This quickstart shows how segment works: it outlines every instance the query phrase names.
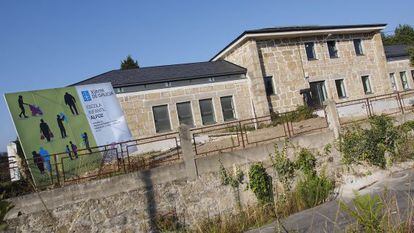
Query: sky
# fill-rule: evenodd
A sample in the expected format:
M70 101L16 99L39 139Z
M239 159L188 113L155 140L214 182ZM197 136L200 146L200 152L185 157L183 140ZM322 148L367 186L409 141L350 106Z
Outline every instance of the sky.
M71 0L47 0L28 1L0 0L0 96L5 93L66 86L98 74L119 68L121 60L130 54L142 67L160 65L205 61L209 59L245 30L267 27L301 25L326 25L387 23L386 33L390 33L399 24L414 24L414 1L351 0L277 1L212 0L204 1L193 0L157 1ZM17 137L3 97L0 102L0 151L5 151L7 143Z

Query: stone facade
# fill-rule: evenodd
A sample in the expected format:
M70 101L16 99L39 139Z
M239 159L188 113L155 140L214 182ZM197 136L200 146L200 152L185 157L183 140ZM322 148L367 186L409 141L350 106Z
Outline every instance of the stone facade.
M133 137L137 138L155 135L156 133L152 107L166 104L168 105L170 120L172 131L176 131L179 125L176 103L178 103L190 101L192 110L195 127L202 127L202 121L200 111L199 100L203 99L212 98L213 102L215 117L217 123L224 123L221 105L220 101L220 97L228 96L232 96L234 105L235 115L237 119L245 119L253 117L247 78L242 80L204 84L181 87L169 88L121 94L116 94L124 111L130 130L132 131Z
M252 39L237 47L225 55L223 59L248 68L248 76L252 84L253 102L261 104L255 104L256 110L265 106L263 102L267 101L265 95L263 77L272 75L275 94L269 97L269 102L275 112L281 112L293 110L299 105L303 105L303 98L299 91L309 87L309 82L324 81L328 99L332 99L338 102L368 97L364 92L361 77L367 75L369 76L373 93L369 95L378 95L392 92L392 87L388 80L387 69L387 64L380 33L370 33L331 35L327 39L327 35L304 37L257 40ZM307 60L305 42L315 42L316 60ZM344 79L347 98L339 98L337 93L335 79ZM326 42L334 40L338 51L338 58L330 58ZM363 54L357 57L352 39L362 39ZM266 114L264 111L257 111Z
M265 93L265 89L263 79L263 72L260 66L261 64L259 58L257 45L255 40L250 40L237 48L231 53L230 53L223 59L233 63L241 66L247 69L247 75L249 78L249 83L250 93L252 97L253 106L255 115L259 117L269 115L269 107L267 99Z
M409 59L407 58L402 58L404 59L399 59L389 60L387 63L387 67L388 75L389 75L394 72L395 76L395 81L397 89L397 91L402 91L404 90L401 78L399 73L405 71L408 83L408 85L410 89L414 89L414 68L411 64ZM391 80L388 81L391 82Z

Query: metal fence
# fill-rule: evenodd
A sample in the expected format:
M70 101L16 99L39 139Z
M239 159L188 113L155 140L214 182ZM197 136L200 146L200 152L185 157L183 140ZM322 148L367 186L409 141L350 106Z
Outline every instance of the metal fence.
M294 111L247 119L234 121L223 124L215 125L192 129L193 141L193 149L197 157L212 154L255 146L261 143L288 138L298 135L327 128L328 124L325 109L320 109L318 115L302 119L299 111Z
M374 115L391 115L402 114L414 110L414 89L409 91L398 92L376 96L337 103L336 105L341 125L345 125L351 123L363 121Z
M85 149L80 150L75 154L61 153L53 154L46 156L33 158L28 158L22 161L28 166L19 166L16 164L4 164L5 169L1 169L0 175L0 179L10 180L10 174L18 170L22 173L27 174L28 178L32 180L38 189L42 189L70 184L83 182L87 180L95 179L122 174L142 169L155 167L178 161L182 158L181 153L178 132L137 139L129 141ZM30 173L28 168L30 166Z

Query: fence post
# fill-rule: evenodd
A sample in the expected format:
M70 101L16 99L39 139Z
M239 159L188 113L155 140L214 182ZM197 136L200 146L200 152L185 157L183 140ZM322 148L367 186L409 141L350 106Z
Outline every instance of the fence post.
M330 129L333 131L335 139L338 139L340 134L340 127L339 114L338 114L335 101L329 99L324 102L325 111L329 128Z
M192 147L192 138L189 126L183 124L179 126L179 130L180 144L182 152L183 159L188 180L193 180L197 179L198 175L198 173L195 161L195 154Z

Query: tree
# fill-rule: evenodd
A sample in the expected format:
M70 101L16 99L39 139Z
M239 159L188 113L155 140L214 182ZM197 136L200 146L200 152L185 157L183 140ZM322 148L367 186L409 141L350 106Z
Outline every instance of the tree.
M128 55L126 59L122 60L121 65L121 70L132 69L139 68L138 62L135 59L134 61L130 55Z
M400 44L407 45L408 47L408 52L410 59L411 63L414 67L414 29L411 25L403 24L405 25L400 25L395 28L394 33L393 35L388 35L388 36L383 33L382 34L383 45L395 45Z

